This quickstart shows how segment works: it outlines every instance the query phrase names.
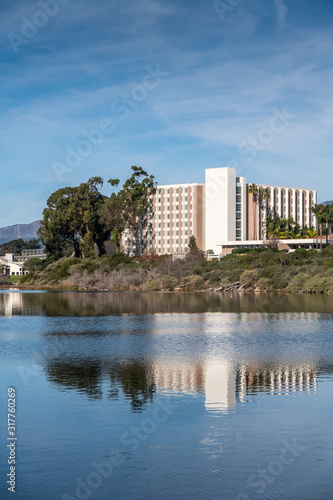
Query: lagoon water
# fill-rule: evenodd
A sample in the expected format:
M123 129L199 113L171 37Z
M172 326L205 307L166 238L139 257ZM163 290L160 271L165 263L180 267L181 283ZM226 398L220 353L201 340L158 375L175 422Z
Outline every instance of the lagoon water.
M259 499L284 500L327 500L333 496L333 297L327 296L184 293L47 292L2 290L0 294L0 362L1 399L0 498L21 500L90 499L96 500L205 499L247 500ZM7 491L7 390L10 386L15 388L17 397L16 495Z

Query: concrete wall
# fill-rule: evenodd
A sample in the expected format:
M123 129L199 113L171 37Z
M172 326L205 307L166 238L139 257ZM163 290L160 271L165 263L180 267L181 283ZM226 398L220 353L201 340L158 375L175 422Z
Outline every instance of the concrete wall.
M227 241L236 239L236 169L234 168L225 167L225 168L206 169L205 184L205 217L206 221L205 236L205 250L212 250L218 255L221 250L215 243L218 241Z

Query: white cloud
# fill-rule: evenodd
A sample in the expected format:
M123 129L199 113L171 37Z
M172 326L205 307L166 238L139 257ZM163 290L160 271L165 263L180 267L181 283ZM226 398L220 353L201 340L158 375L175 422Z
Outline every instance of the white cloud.
M283 30L286 26L286 17L288 9L283 0L274 0L275 6L277 10L277 19L278 27Z

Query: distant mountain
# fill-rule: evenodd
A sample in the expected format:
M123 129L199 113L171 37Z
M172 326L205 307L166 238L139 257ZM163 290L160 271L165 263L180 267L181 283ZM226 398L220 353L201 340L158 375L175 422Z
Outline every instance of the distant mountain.
M325 205L329 205L333 204L333 200L329 201L326 201L321 203L321 204L327 206Z
M37 237L36 233L40 225L40 219L29 224L19 224L11 226L0 228L0 244L1 244L17 239L29 240Z

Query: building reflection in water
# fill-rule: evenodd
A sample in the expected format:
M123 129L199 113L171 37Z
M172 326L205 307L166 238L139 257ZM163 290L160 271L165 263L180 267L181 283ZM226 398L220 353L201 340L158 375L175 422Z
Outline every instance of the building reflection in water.
M5 294L1 294L1 309L3 312L4 316L15 316L21 313L23 301L23 295L22 293L18 293L14 291L14 292L7 293Z
M69 359L49 358L44 360L44 368L50 381L68 390L74 390L92 399L99 399L103 397L102 381L108 379L110 386L108 397L118 400L120 387L133 411L140 411L159 394L166 394L170 396L183 394L195 396L203 395L206 410L212 412L235 412L238 403L245 403L254 399L260 395L289 395L300 392L313 394L317 389L317 367L313 364L264 364L245 362L235 364L225 360L210 360L206 363L172 360L156 360L152 362L136 360L102 362L87 358Z
M186 364L170 362L154 363L154 380L157 392L161 391L180 392L187 394L192 393L203 393L205 397L205 406L208 411L221 412L234 411L238 402L244 403L257 394L278 395L288 395L298 392L311 393L317 391L317 370L314 364L290 365L283 365L279 364L268 366L245 362L236 365L225 360L212 360L205 364Z

